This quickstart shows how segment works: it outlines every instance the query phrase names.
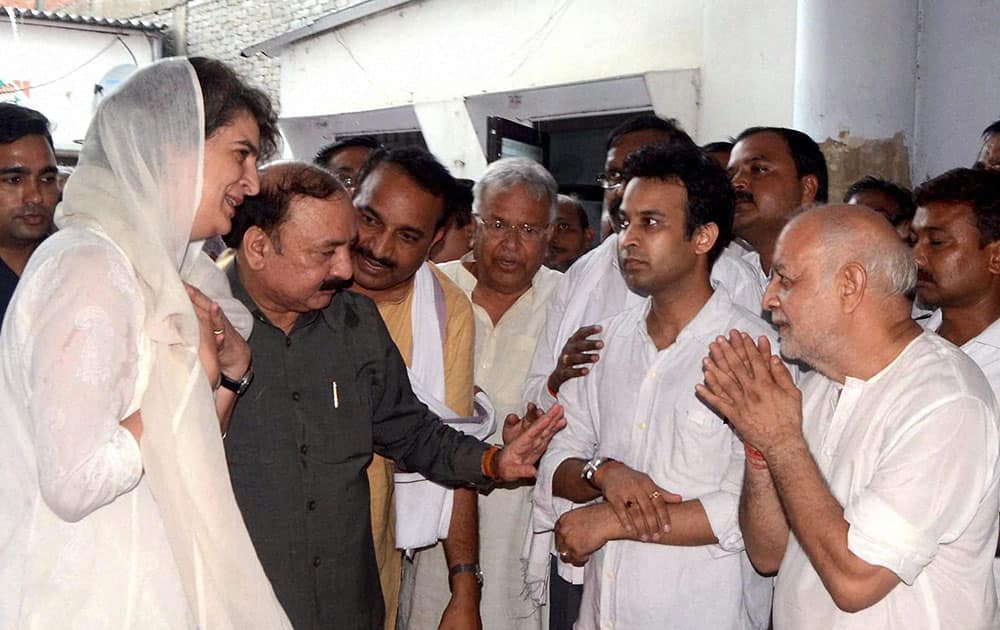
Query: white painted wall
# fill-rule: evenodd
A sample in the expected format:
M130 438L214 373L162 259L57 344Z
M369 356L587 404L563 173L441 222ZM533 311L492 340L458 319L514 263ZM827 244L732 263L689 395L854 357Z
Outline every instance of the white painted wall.
M919 182L957 166L971 166L981 145L979 135L983 128L1000 117L1000 2L992 0L922 0L923 25L919 45L919 70L916 101L916 122L917 140L914 158L914 181Z
M643 76L648 93L634 104L618 104L619 109L654 107L661 114L676 116L702 141L719 140L757 123L791 124L794 68L795 0L775 0L764 5L738 0L505 0L426 0L290 45L282 54L282 117L296 117L361 111L417 103L448 102L458 98L636 76ZM689 75L674 75L670 71L687 71Z
M838 136L873 139L890 138L903 131L908 146L912 146L914 131L917 43L917 4L912 0L803 0L798 7L798 40L796 50L794 125L820 142Z
M0 12L0 79L6 83L27 84L29 90L0 94L0 100L17 102L40 111L52 121L54 141L58 150L77 151L80 146L73 141L83 139L92 114L94 87L109 70L120 65L133 63L132 55L116 37L120 37L131 50L140 66L149 63L159 56L158 41L141 32L121 30L110 32L91 31L83 26L33 22L10 23L6 13ZM5 92L6 87L0 87L0 92Z
M701 47L701 96L699 112L698 139L701 143L723 140L736 135L748 126L792 126L796 38L796 0L770 0L766 2L749 2L745 0L706 0L702 16L703 36Z

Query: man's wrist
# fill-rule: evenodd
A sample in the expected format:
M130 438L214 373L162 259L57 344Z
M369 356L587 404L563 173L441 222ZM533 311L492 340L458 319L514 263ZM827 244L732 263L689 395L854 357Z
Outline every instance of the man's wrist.
M484 477L491 481L502 481L497 466L497 459L502 448L492 444L482 455L481 464L481 470Z
M759 449L769 467L773 468L780 465L789 458L796 458L801 456L803 452L811 458L811 454L806 443L803 435L800 433L776 441L769 445Z
M483 573L478 563L459 563L449 568L449 585L453 595L473 595L479 598L484 581Z
M547 391L551 397L555 399L558 398L558 386L553 386L553 381L554 373L550 375L548 379L547 378L546 387Z

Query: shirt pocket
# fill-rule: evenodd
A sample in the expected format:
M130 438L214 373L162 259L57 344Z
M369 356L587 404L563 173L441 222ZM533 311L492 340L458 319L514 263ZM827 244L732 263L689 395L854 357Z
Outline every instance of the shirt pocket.
M688 476L691 481L714 484L722 479L728 468L731 455L731 431L719 416L702 406L675 409L676 424L673 455L679 471Z
M308 421L305 441L310 444L309 455L322 462L329 464L337 464L360 459L366 461L371 457L373 450L371 402L369 398L370 391L363 391L353 382L332 379L322 388L317 406L322 411Z

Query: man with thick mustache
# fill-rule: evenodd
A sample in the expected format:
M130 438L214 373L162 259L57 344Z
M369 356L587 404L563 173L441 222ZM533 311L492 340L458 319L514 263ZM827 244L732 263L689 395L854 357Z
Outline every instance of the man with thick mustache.
M984 372L996 396L1000 399L1000 257L1000 170L973 170L961 168L949 171L920 185L914 193L918 208L912 224L913 248L918 270L916 298L921 307L938 309L920 323L927 329L934 331L966 352ZM1000 578L1000 557L994 560L994 574Z
M807 135L797 130L779 127L751 127L740 133L732 150L728 170L736 195L734 230L736 238L728 250L742 258L758 271L759 299L762 295L770 272L776 240L789 219L800 208L827 202L828 194L828 173L825 159L818 145Z
M368 479L365 472L374 451L447 486L474 484L479 487L534 476L534 464L563 422L558 407L536 420L505 447L491 446L447 427L418 400L409 385L405 366L371 299L345 290L352 276L351 246L357 237L357 216L342 184L323 168L293 161L272 166L261 173L261 192L243 203L231 240L239 245L234 264L228 271L234 295L250 309L256 321L250 340L256 375L252 384L244 383L225 443L233 489L262 564L292 623L299 630L317 628L383 628L384 612L371 528Z
M358 237L353 247L354 291L373 299L406 365L418 398L445 418L463 419L453 426L482 439L492 432L492 418L472 423L475 325L471 305L463 292L427 259L433 246L440 241L455 208L458 183L428 151L411 147L374 152L358 174L354 201L358 222ZM382 586L387 606L386 627L416 630L423 628L475 628L479 626L478 508L476 491L464 488L445 492L413 474L401 475L394 489L394 463L376 455L369 469L373 525ZM397 547L408 550L408 558L401 560ZM395 610L398 599L400 613L397 627ZM444 528L438 524L451 511Z
M0 324L29 257L51 231L53 214L59 199L58 170L47 118L37 111L11 103L0 103Z

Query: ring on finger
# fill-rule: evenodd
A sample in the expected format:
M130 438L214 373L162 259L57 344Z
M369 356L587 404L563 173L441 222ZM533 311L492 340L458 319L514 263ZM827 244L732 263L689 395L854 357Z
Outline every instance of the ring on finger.
M215 329L211 332L215 335L220 335L224 333L224 329Z
M564 367L568 367L570 364L569 359L569 355L567 354L563 354L561 360L562 363Z
M649 496L650 500L655 500L659 498L661 496L659 492L657 491L653 491Z
M568 557L568 555L569 555L567 551L561 551L560 553L559 551L559 556L564 559Z

